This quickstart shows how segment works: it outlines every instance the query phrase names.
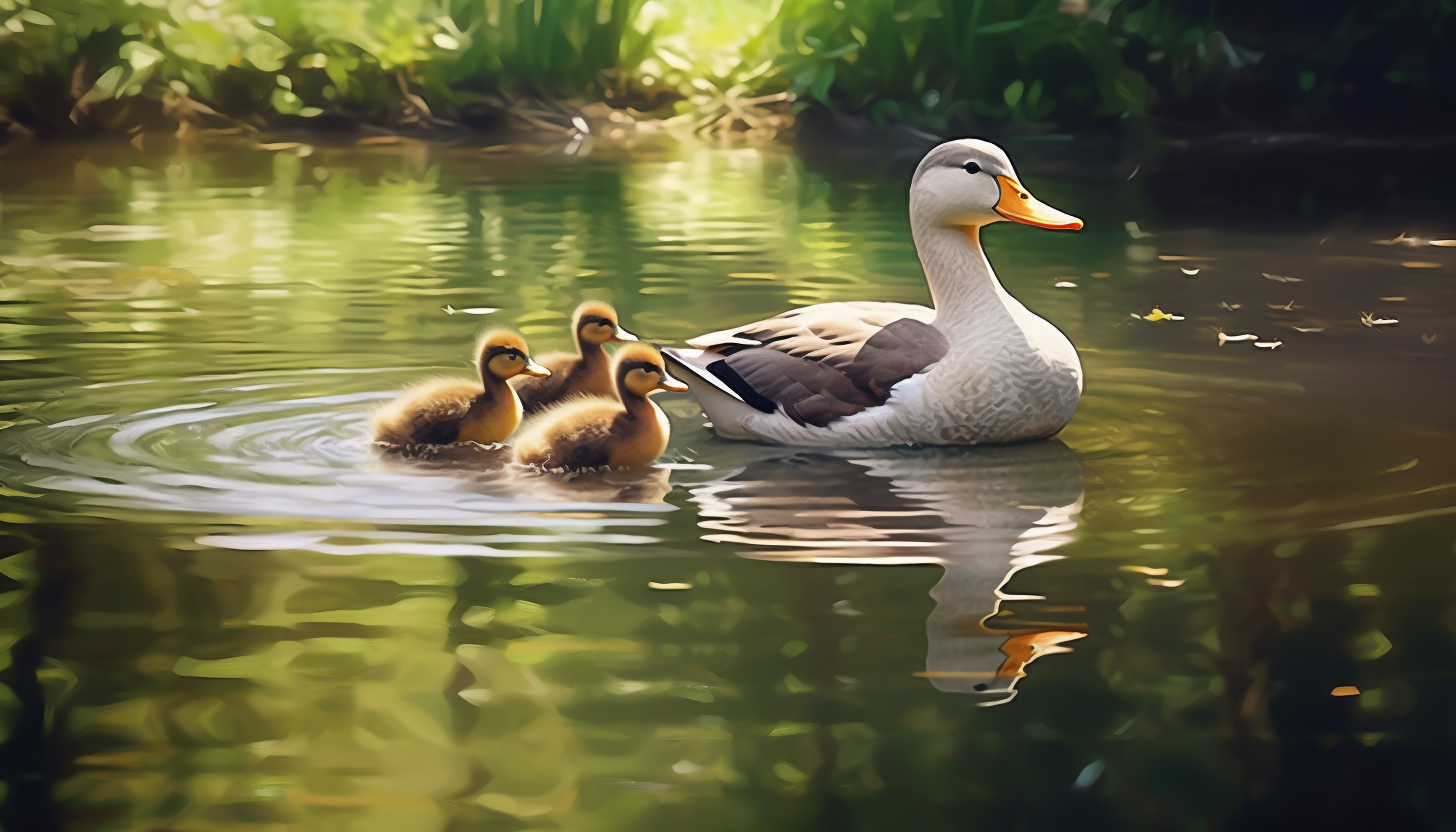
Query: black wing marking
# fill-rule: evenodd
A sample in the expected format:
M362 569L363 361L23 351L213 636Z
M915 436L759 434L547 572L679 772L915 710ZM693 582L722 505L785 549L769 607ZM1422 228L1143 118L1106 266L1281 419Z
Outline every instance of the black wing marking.
M798 424L824 427L836 420L885 403L893 386L943 358L949 346L944 336L932 326L909 318L893 321L865 340L851 360L836 367L825 361L793 355L774 349L772 343L763 347L736 347L720 361L709 364L707 369L741 395L748 404L765 411L764 403L773 403Z

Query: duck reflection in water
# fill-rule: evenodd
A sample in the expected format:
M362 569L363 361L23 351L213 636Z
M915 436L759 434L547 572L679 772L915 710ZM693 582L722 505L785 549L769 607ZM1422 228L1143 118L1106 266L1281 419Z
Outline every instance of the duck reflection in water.
M692 488L705 540L735 544L739 555L751 559L833 564L940 564L946 572L930 593L936 605L927 622L929 647L924 675L940 691L978 695L985 706L1009 702L1029 663L1040 656L1071 649L1061 645L1086 635L1086 624L1037 623L1011 629L996 626L1004 601L1043 599L1005 594L1005 586L1018 571L1061 558L1052 552L1072 538L1083 502L1081 466L1074 452L1056 440L1017 446L796 454L752 463L731 477Z

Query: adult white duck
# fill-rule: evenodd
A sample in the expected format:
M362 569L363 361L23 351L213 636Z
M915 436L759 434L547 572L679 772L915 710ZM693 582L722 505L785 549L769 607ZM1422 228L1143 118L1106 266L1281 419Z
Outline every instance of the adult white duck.
M920 163L910 184L910 227L930 288L933 308L901 303L845 302L815 305L690 340L693 350L667 349L662 352L679 367L718 435L728 438L820 447L872 447L911 444L949 445L1032 441L1054 435L1070 421L1080 401L1083 375L1077 351L1065 335L1005 291L980 247L981 228L1005 219L1048 229L1080 230L1082 221L1038 201L1022 186L1005 151L987 141L964 139L937 145Z

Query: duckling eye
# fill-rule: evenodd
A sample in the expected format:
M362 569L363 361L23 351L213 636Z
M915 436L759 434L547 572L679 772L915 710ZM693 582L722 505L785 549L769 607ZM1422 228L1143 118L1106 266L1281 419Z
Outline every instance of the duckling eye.
M966 172L970 174L976 174L981 172L981 167L976 162L972 161L966 163L963 167Z

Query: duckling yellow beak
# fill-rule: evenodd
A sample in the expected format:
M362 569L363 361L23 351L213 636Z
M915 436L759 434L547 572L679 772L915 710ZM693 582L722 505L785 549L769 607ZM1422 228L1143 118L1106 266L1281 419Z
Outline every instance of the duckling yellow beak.
M619 325L614 328L614 335L612 340L622 342L635 342L640 340L636 335L626 330Z
M1079 230L1083 227L1083 221L1043 203L1030 194L1020 183L1008 176L998 175L996 179L1000 187L1000 197L994 209L1000 216L1013 221L1046 229Z
M543 366L535 362L528 359L527 365L522 371L522 375L545 378L551 376L551 371Z
M662 373L660 381L658 385L658 389L674 392L686 392L690 389L686 384L664 373Z

